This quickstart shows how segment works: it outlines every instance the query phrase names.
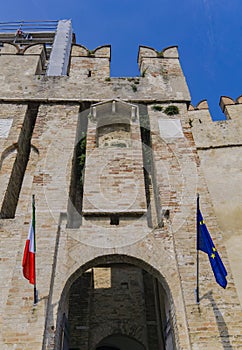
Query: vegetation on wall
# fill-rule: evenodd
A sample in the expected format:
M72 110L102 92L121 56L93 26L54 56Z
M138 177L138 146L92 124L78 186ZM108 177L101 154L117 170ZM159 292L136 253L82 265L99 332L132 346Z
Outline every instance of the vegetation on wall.
M86 156L86 135L83 135L83 136L77 145L77 155L78 167L77 165L78 171L77 169L78 175L79 180L80 178L80 182L81 186L83 186L84 176L84 172Z
M163 109L164 108L160 105L153 105L152 108L152 110L157 111L162 111Z
M146 74L148 67L147 67L142 71L141 76L141 77L145 77L146 75Z
M87 55L90 57L94 57L95 55L95 50L88 50Z
M164 113L170 116L174 115L179 114L179 110L177 106L171 105L167 107L166 108L164 111Z
M157 52L157 57L163 58L164 56L163 51L159 51L161 52Z
M86 140L88 121L88 114L90 110L91 102L81 102L79 109L77 126L75 147L73 157L71 176L69 195L68 207L67 220L67 228L79 228L82 224L82 218L83 196L84 179L86 160Z
M137 90L137 86L134 84L131 85L133 91L136 92Z
M133 84L131 84L131 87L134 92L138 91L137 90L137 86L135 85L138 85L140 83L139 78L135 77L136 78L127 78L127 79L129 82L133 82Z

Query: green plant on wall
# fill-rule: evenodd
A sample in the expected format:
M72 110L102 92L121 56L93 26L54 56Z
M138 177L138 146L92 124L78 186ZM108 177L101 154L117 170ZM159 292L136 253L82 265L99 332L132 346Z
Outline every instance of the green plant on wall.
M88 50L87 54L90 58L91 57L95 56L95 51L93 50Z
M142 71L141 76L141 77L145 77L146 75L146 74L148 67L147 67Z
M137 90L137 86L134 84L131 85L133 91L136 92Z
M179 114L179 110L177 106L171 105L167 107L166 108L164 111L165 114L170 116L174 115Z
M77 150L78 172L78 176L80 179L80 183L82 187L83 185L84 175L84 171L86 156L86 136L85 136L78 142L77 146Z
M157 57L163 58L164 56L163 51L159 51L161 52L157 52Z
M163 109L164 108L160 105L153 105L152 108L152 110L157 111L162 111Z

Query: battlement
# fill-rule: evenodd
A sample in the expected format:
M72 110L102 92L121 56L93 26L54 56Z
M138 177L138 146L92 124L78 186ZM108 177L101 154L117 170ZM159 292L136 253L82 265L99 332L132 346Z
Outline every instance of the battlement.
M161 51L157 51L156 49L146 46L141 46L139 47L138 58L138 63L142 74L142 64L145 59L160 58L168 58L179 59L178 48L177 46L172 46L165 48Z
M71 49L71 53L69 71L69 76L77 79L79 78L83 80L87 78L92 78L96 79L101 78L106 79L104 78L110 77L110 70L111 50L111 46L109 45L100 46L93 50L88 50L85 46L81 45L73 44Z
M200 101L196 107L190 104L188 111L188 118L187 122L192 129L195 141L198 148L214 148L241 145L241 134L242 120L241 116L242 110L242 99L240 96L235 100L226 96L222 96L220 100L220 106L226 117L226 120L212 121L207 101L205 100Z
M241 108L242 102L242 95L239 96L239 97L234 100L233 98L226 96L221 96L219 104L222 111L224 113L227 120L234 119L232 120L239 119L240 119ZM209 118L207 118L207 122L210 122L212 119L209 112L209 107L206 99L200 101L197 105L198 106L194 106L190 103L188 111L196 111L207 110Z
M138 62L141 73L139 77L123 78L110 78L111 45L104 45L91 50L74 42L70 24L70 21L59 21L50 53L45 43L31 43L22 47L13 42L4 42L0 48L0 75L4 86L0 94L0 99L5 100L21 99L56 100L62 100L64 95L69 100L78 101L80 95L86 100L100 101L114 98L127 100L160 102L169 101L190 103L190 96L186 81L180 65L177 47L170 47L165 49L160 53L154 49L143 46L139 47ZM80 94L77 98L76 92L78 87ZM96 89L93 89L93 84L96 84Z

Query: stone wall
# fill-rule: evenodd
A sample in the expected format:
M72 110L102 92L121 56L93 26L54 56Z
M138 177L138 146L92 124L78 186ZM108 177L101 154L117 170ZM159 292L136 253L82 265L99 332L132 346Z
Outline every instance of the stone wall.
M224 241L228 254L240 301L242 302L241 266L242 262L241 256L240 241L242 222L241 202L242 188L242 160L242 121L241 117L242 107L240 99L235 101L227 97L221 97L220 104L227 117L227 120L212 122L206 101L203 101L196 109L191 108L188 114L198 153L201 163L201 167L207 183L216 215L219 225L219 232L223 235Z
M233 254L241 246L239 238L241 223L232 218L238 218L240 211L240 120L232 118L240 112L239 103L224 103L226 110L231 119L217 124L208 123L208 111L203 104L197 109L187 110L190 98L176 48L169 48L161 53L153 49L141 47L139 54L141 78L109 78L109 47L99 48L93 53L82 47L73 47L69 77L48 77L36 74L41 52L20 55L13 52L0 55L1 102L1 119L13 120L8 133L6 123L0 137L1 155L1 200L3 201L12 171L19 138L31 116L27 111L27 105L39 104L31 140L31 150L25 171L14 219L0 219L1 243L1 330L0 347L4 350L60 350L63 330L63 313L68 316L67 297L75 281L87 271L101 265L120 264L131 264L136 272L141 269L150 274L163 288L165 302L159 316L165 326L164 334L174 333L166 342L166 349L208 349L242 348L241 329L241 304L237 296L240 288L238 265L240 257ZM112 225L102 217L82 217L85 213L79 207L81 201L74 200L80 220L77 225L72 225L73 217L70 213L70 199L74 199L72 182L75 177L73 170L76 155L75 150L80 131L87 130L87 149L94 155L93 149L96 138L96 127L92 120L87 118L94 104L107 101L124 103L128 102L137 109L142 105L142 120L147 122L148 133L140 132L140 117L130 123L132 152L136 155L125 169L132 174L132 181L142 180L134 200L134 190L124 186L125 191L123 195L126 202L135 203L135 210L139 209L139 216L130 216L128 210L120 215L120 225ZM201 195L201 205L205 220L228 271L228 286L225 291L216 284L206 254L201 253L200 276L201 301L199 306L195 304L194 291L196 284L196 192ZM31 194L36 196L37 274L37 285L39 292L39 303L33 307L33 288L22 276L21 260L31 218ZM94 166L100 164L100 155L84 175L87 188L101 183L94 181ZM91 350L95 348L103 332L101 328L91 338ZM165 112L168 106L176 106L178 110L170 115ZM117 185L111 184L112 191L107 195L117 196ZM120 290L118 308L125 299L125 293ZM103 202L100 197L94 205L102 209ZM108 185L98 189L103 196L108 189ZM137 290L137 298L142 302L142 288ZM81 128L83 111L88 122ZM148 147L149 152L141 152L141 143ZM150 334L153 334L154 320L150 319ZM147 165L147 153L152 157L152 165ZM122 154L123 159L129 154L128 146ZM115 277L119 283L123 274L119 273ZM122 170L117 160L117 173ZM143 167L147 169L146 180L143 173ZM94 312L89 313L95 324ZM225 173L218 181L219 172ZM147 311L152 310L153 306L149 305ZM138 272L135 278L141 278ZM151 217L149 222L147 211Z

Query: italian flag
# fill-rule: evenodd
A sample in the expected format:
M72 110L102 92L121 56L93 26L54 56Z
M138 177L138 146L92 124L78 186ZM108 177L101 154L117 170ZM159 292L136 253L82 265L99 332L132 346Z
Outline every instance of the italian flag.
M28 282L35 285L36 280L35 273L35 237L33 223L32 221L30 227L29 231L28 238L26 241L23 258L22 262L23 272L24 277L30 281Z

